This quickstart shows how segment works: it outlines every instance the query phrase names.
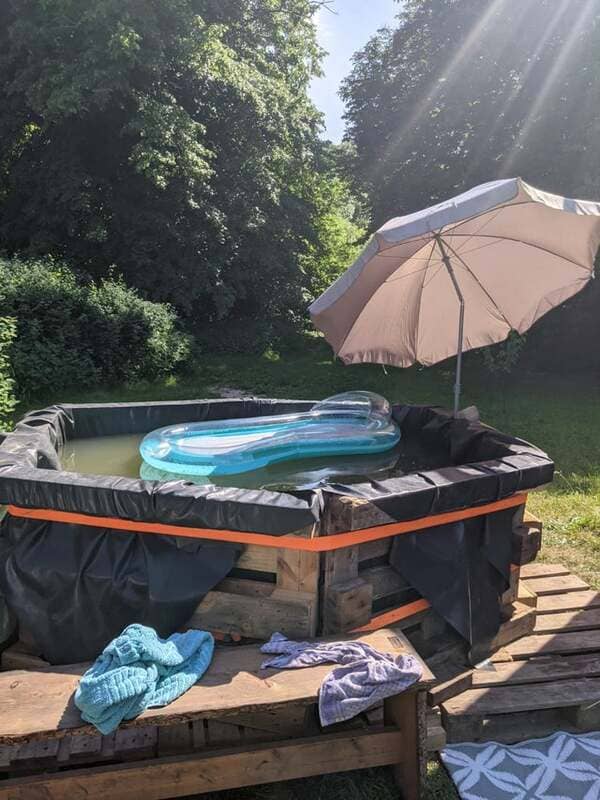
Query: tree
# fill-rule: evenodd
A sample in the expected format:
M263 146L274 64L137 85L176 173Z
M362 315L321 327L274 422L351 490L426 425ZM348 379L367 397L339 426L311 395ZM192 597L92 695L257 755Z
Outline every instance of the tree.
M521 174L529 183L575 197L600 193L598 134L600 127L600 82L596 77L600 39L600 0L446 0L408 0L398 17L398 28L381 30L354 58L353 70L341 90L346 104L347 136L357 149L355 167L358 181L368 192L375 227L387 218L421 208L484 181Z
M359 254L364 240L367 222L363 198L353 191L347 176L349 162L353 156L352 148L345 145L336 145L325 141L321 146L315 172L309 176L306 191L312 198L314 211L312 223L316 234L310 242L301 263L307 278L307 302L315 299L347 268L351 265Z
M315 239L313 198L303 178L313 172L319 116L306 94L310 78L318 71L319 55L310 0L95 0L8 0L0 5L0 244L10 253L51 254L66 259L85 274L98 279L114 269L149 298L172 302L193 324L208 326L233 314L248 318L296 313L302 308L304 279L301 261Z
M347 140L355 146L354 183L367 194L373 230L391 217L416 211L486 181L519 175L535 186L568 196L600 199L600 80L598 76L600 44L600 0L406 0L394 28L383 29L354 56L352 71L341 89L346 106ZM545 369L600 366L600 355L597 348L599 286L595 285L538 324L528 338L523 356L525 363Z

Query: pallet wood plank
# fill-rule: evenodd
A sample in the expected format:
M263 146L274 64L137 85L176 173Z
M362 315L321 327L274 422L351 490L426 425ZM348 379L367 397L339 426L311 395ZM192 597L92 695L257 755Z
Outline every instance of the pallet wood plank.
M510 566L509 587L504 593L501 598L501 605L508 605L516 601L518 597L520 581L520 565L512 563Z
M244 569L261 572L274 573L277 571L277 550L273 548L256 545L246 545L244 550L236 562L235 567L240 569Z
M397 572L392 567L384 565L361 570L358 576L373 587L373 602L389 595L398 593L411 588L409 583Z
M244 549L235 564L235 568L268 573L276 574L278 567L277 561L279 551L273 548L256 545L245 545ZM312 527L301 530L292 535L300 536L306 538L311 537L314 532Z
M156 755L156 750L158 735L157 726L151 725L137 728L124 728L120 727L115 733L115 754L121 759L135 759L143 757L149 758Z
M537 610L538 601L537 594L529 589L526 585L524 581L520 581L518 587L517 602Z
M535 560L540 549L541 549L542 539L541 530L536 529L524 524L513 525L511 551L511 558L512 562L520 565L528 564Z
M384 538L386 539L381 539L359 544L359 563L379 558L383 559L389 556L392 540L391 538Z
M441 707L446 715L487 717L502 714L548 709L572 707L588 702L598 701L600 697L600 678L584 678L582 679L554 681L538 684L499 686L480 688L473 688L444 702Z
M486 719L484 726L480 717L473 716L469 717L443 716L448 743L461 742L475 742L490 741L506 743L517 743L527 739L545 737L559 730L567 732L576 732L576 728L566 717L565 712L569 709L544 709L544 710L520 712L503 715L492 716Z
M206 746L210 748L221 745L226 745L237 746L242 740L240 725L234 724L225 721L208 719L207 721L206 732Z
M565 632L600 628L600 608L584 610L577 610L559 613L554 613L544 614L537 616L534 629L534 633Z
M570 570L562 565L540 562L535 562L521 566L521 577L525 579L534 579L544 577L548 577L565 576L570 574Z
M280 631L291 637L300 636L310 636L314 634L315 611L317 600L316 596L310 593L292 592L274 588L270 583L268 596L242 596L236 593L214 590L208 593L199 605L186 627L214 630L255 638L267 638L275 631ZM247 581L248 584L259 584L260 582Z
M325 635L341 630L349 630L367 621L371 615L370 599L367 595L366 583L358 578L359 556L358 546L353 546L325 553L323 573L322 610L322 630ZM371 589L368 594L373 594Z
M13 745L0 745L0 769L4 770L9 766L14 757L18 751L20 745L17 744Z
M542 531L543 527L542 521L532 513L529 510L525 509L523 516L523 524L524 524L532 528L535 528Z
M158 756L160 757L178 753L188 752L193 749L192 728L190 723L186 722L177 725L161 726L158 729Z
M370 621L372 617L373 587L367 582L358 577L353 579L330 586L324 596L323 607L323 633L345 632L359 629Z
M537 603L537 615L550 613L570 611L583 609L600 608L600 592L592 590L570 592L565 594L549 595L539 597Z
M276 586L281 589L298 592L304 592L316 594L318 590L320 559L318 553L282 549L277 551L277 571Z
M522 604L517 601L512 606L512 616L506 621L501 624L497 634L492 641L490 650L496 650L510 643L531 633L534 629L536 616L534 608Z
M24 669L33 669L48 666L48 662L43 659L39 655L28 652L23 648L20 642L16 642L15 644L11 645L2 652L0 659L1 669L6 671Z
M398 725L404 738L404 749L402 763L396 763L394 770L396 781L402 790L403 796L418 798L420 794L419 789L421 781L420 765L421 753L424 748L424 740L419 737L422 731L426 738L426 725L425 720L419 725L418 693L409 691L384 699L384 723Z
M214 718L280 707L288 703L311 704L317 701L320 685L332 669L332 665L322 665L299 670L262 670L261 665L265 657L255 645L217 650L209 669L200 682L168 706L148 710L136 719L122 725L120 731L141 726L179 723L204 717ZM82 724L79 712L73 704L73 693L88 664L45 668L34 672L26 671L0 673L0 696L4 699L0 718L0 744L62 736L75 729L80 733L96 733L92 726ZM363 634L345 634L346 639L364 641L378 650L395 655L405 652L414 653L414 649L399 630L387 628ZM421 686L433 681L433 676L424 664Z
M593 652L600 649L600 630L591 630L565 633L549 634L535 634L511 643L502 648L514 658L523 658L531 656L585 653Z
M446 733L442 725L440 709L429 708L427 712L426 720L427 726L427 730L426 749L428 753L434 753L439 751L445 747L447 740Z
M590 587L578 576L569 574L564 576L543 577L528 579L524 582L527 588L536 593L540 597L546 595L565 593L576 591L586 590Z
M523 661L517 661L489 664L472 671L470 677L470 688L480 688L488 686L538 683L551 682L556 680L595 677L600 677L600 654L593 653L589 655L581 655L540 658Z
M477 670L466 670L447 680L438 684L430 689L428 693L428 701L430 706L437 706L454 696L463 692L472 687L473 675Z
M27 742L21 745L13 756L11 764L11 769L18 768L23 768L33 765L37 766L41 764L45 767L57 759L60 744L58 740L52 740Z
M371 730L337 734L284 743L275 747L254 747L237 750L159 759L144 762L70 771L0 782L0 800L29 800L33 797L42 797L46 800L106 800L129 800L133 797L142 797L146 800L160 800L165 797L179 797L261 783L267 783L397 763L403 756L403 736L397 729L382 729L379 733ZM416 793L406 800L418 800Z
M300 705L291 705L273 711L255 712L248 714L238 714L228 719L229 723L234 722L246 731L251 730L267 734L273 739L289 739L303 735L304 731L306 712L306 706Z

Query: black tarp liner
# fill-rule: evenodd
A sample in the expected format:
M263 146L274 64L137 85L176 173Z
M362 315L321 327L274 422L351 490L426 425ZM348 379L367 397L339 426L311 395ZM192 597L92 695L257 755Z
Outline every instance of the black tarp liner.
M59 450L66 439L140 433L175 423L287 413L311 408L312 402L252 399L155 403L63 405L28 414L0 445L0 503L143 521L284 535L318 523L330 494L344 494L366 498L397 520L407 520L490 502L551 481L554 466L545 454L531 445L474 422L456 418L436 407L397 406L393 412L403 431L404 462L414 464L416 470L378 482L349 485L336 484L315 491L281 492L200 486L182 480L159 483L121 477L86 475L61 470ZM0 590L21 625L51 663L91 659L127 624L137 621L154 626L164 636L184 624L204 595L230 571L241 549L237 545L165 536L149 535L6 517L0 529ZM396 538L390 561L470 643L475 643L491 636L499 624L499 596L506 587L510 558L510 526L497 513L461 524Z

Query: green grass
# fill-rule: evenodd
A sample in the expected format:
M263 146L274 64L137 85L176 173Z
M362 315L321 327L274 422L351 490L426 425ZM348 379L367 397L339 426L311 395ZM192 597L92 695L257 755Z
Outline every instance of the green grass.
M547 451L556 462L557 472L553 485L530 495L529 508L544 521L543 559L562 562L600 590L600 392L597 382L585 376L562 378L533 375L516 368L514 375L493 379L480 369L475 358L469 359L464 374L463 405L476 404L484 421L504 431L524 438ZM319 399L338 392L360 388L379 392L394 402L450 404L452 399L453 363L430 369L388 370L387 374L378 366L345 367L333 361L325 342L310 335L283 353L268 352L261 357L233 356L208 356L201 359L192 375L159 383L67 393L60 397L38 398L38 405L62 401L74 402L184 399L218 396L223 387L239 389L247 393L275 397ZM389 800L399 797L387 770L374 770L265 787L235 793L236 800L291 800L301 796L303 800ZM434 762L430 763L427 786L428 800L453 800L457 796L444 770Z

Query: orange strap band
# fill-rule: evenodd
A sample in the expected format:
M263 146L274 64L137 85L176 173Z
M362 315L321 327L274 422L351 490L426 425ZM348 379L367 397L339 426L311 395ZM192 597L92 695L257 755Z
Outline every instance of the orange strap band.
M378 630L384 627L389 627L400 621L414 616L419 613L427 611L431 607L429 602L426 599L422 598L371 617L370 621L364 625L352 629L352 633L363 633Z
M313 552L326 552L398 535L420 531L440 525L449 524L526 504L526 493L519 493L498 501L475 507L433 515L413 520L398 522L320 537L304 538L297 536L277 536L268 534L206 528L196 528L158 523L138 522L117 518L96 516L48 509L31 509L8 505L8 513L15 517L73 524L142 533L168 535L187 538L197 538L275 548Z

